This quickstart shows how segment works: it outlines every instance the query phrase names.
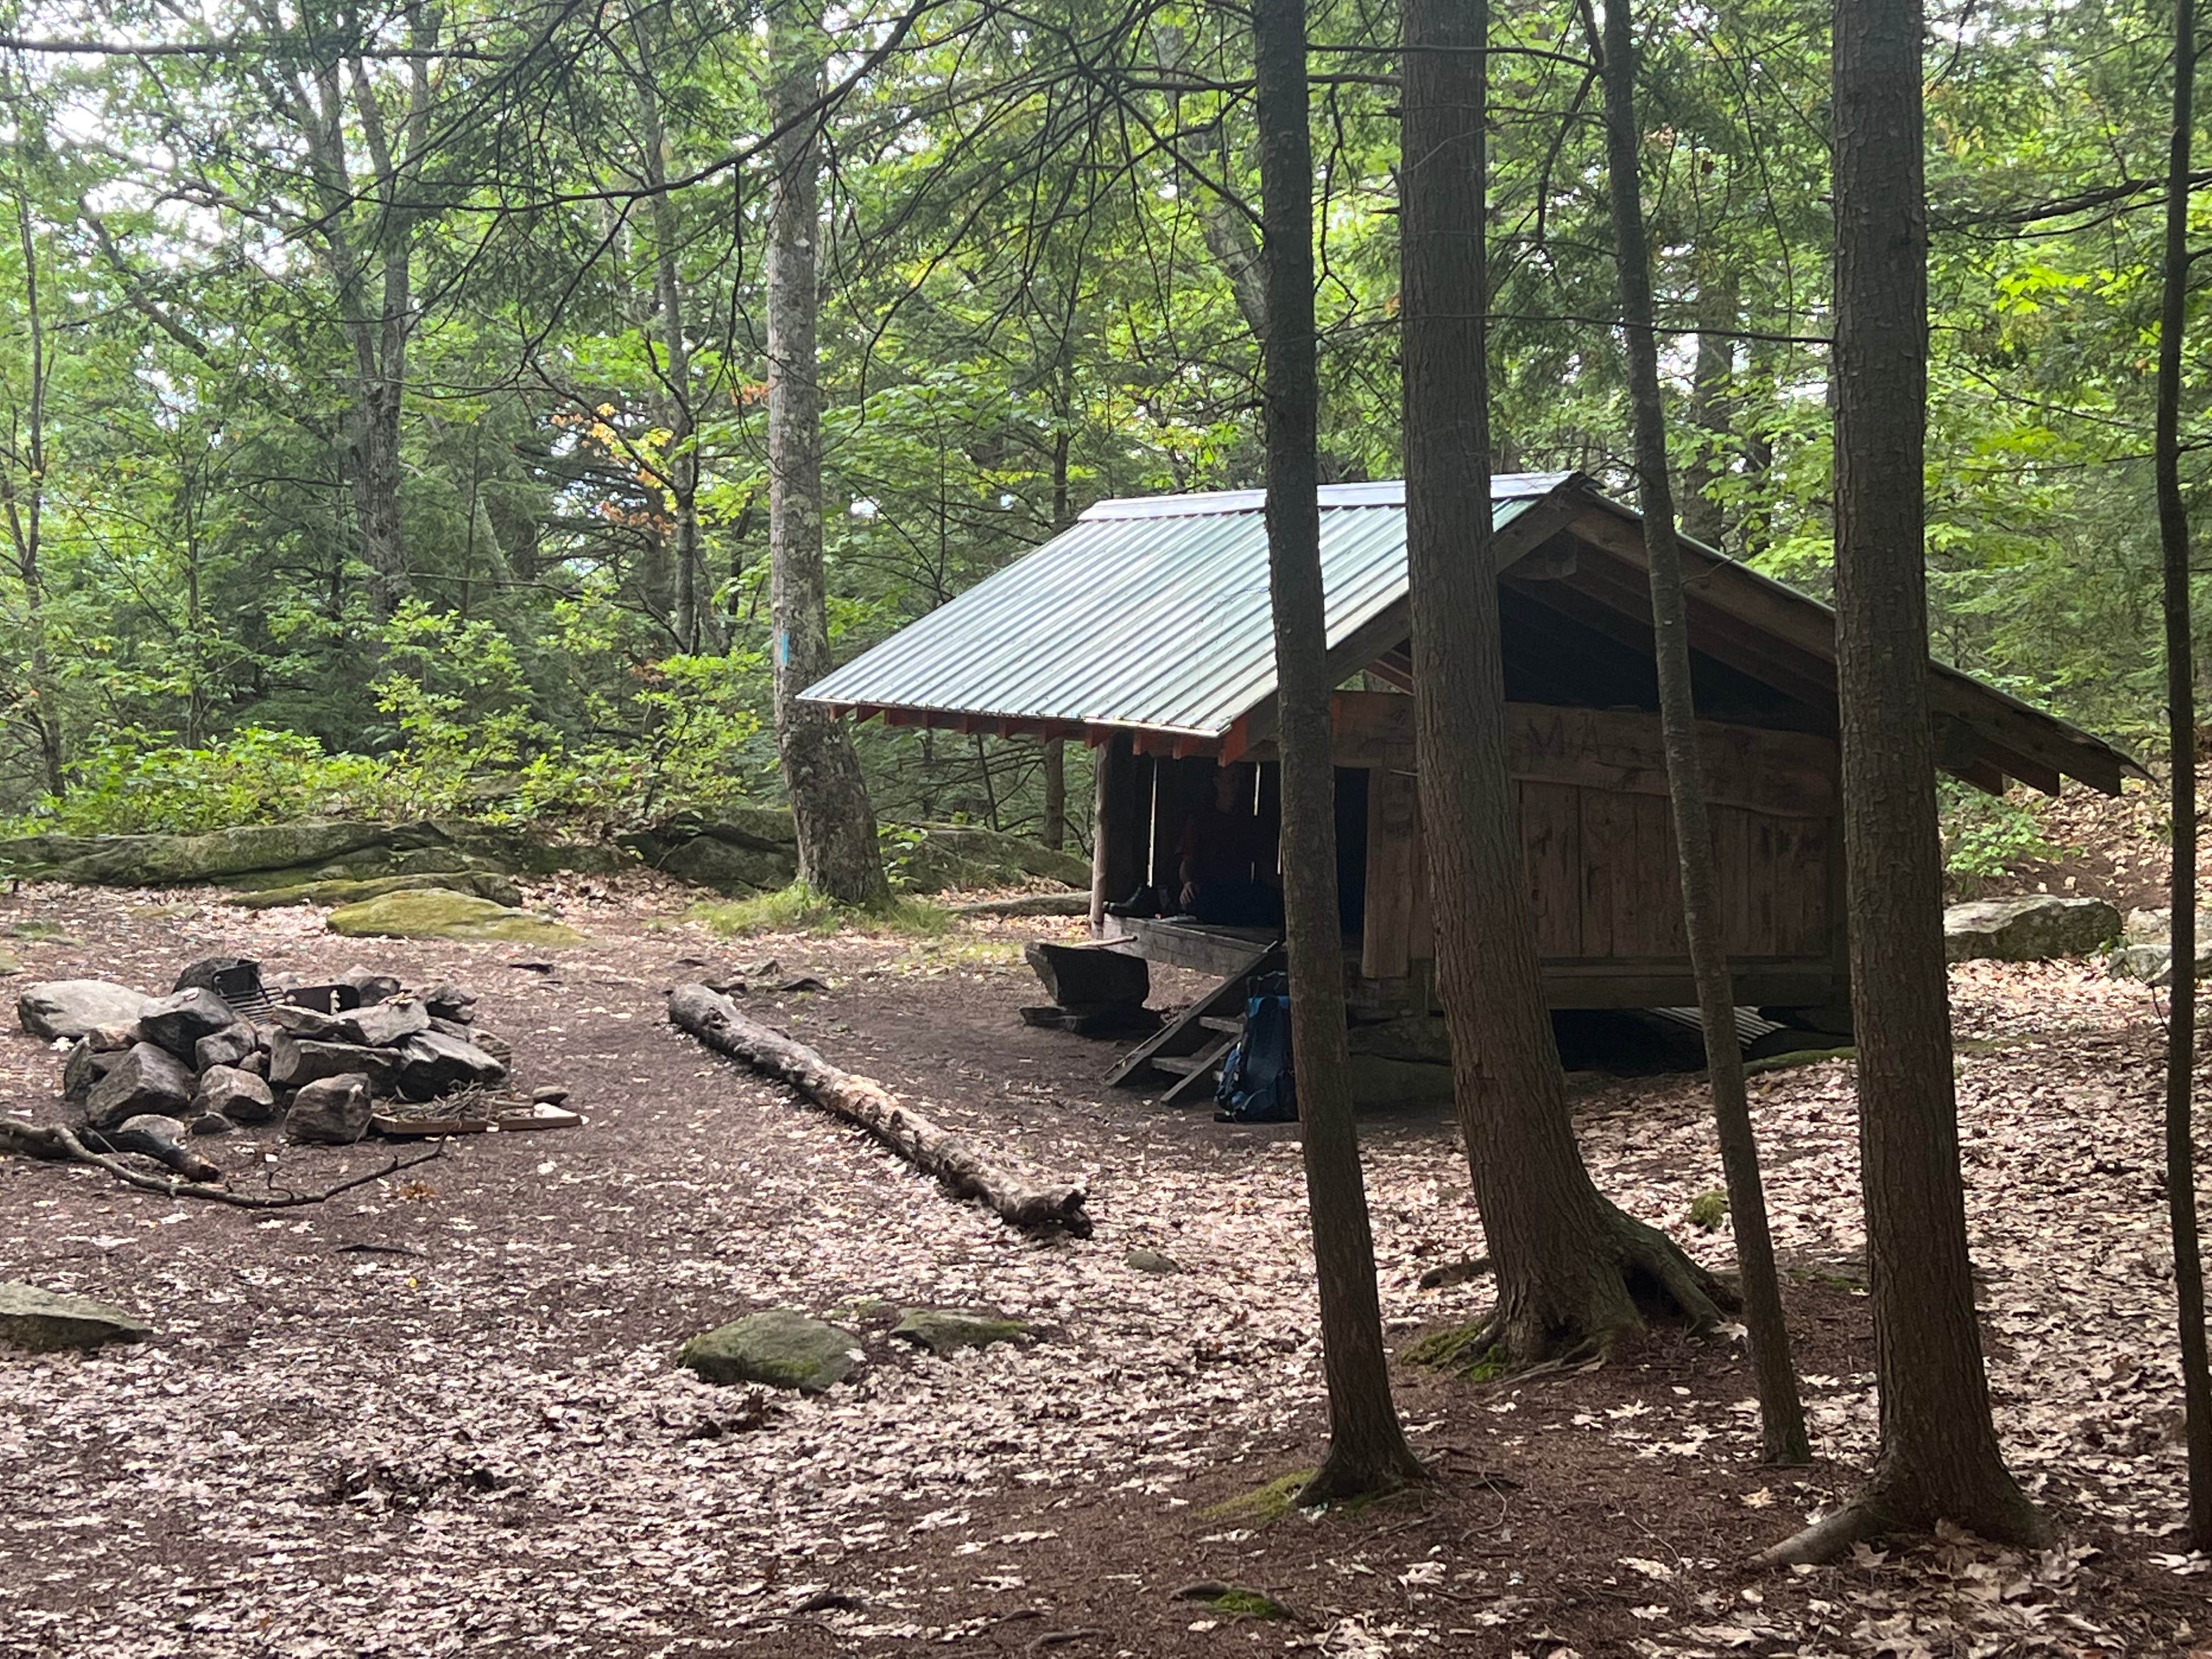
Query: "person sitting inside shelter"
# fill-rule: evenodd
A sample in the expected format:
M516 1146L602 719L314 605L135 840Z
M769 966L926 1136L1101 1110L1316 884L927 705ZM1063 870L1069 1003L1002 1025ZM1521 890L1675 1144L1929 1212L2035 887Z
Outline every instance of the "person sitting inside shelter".
M1193 812L1184 823L1178 842L1178 902L1182 912L1202 922L1243 927L1279 927L1284 920L1275 841L1255 811L1255 773L1248 764L1221 768L1215 776L1214 802Z

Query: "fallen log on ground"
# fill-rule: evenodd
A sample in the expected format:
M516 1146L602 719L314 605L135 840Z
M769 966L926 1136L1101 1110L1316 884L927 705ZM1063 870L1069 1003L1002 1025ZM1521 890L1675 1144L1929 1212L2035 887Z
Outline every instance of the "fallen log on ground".
M670 1021L723 1054L790 1085L817 1104L860 1127L961 1196L980 1198L1009 1223L1030 1229L1057 1228L1085 1238L1092 1231L1083 1186L996 1161L902 1103L875 1080L842 1071L814 1050L744 1017L729 1000L696 983L680 986L669 996Z

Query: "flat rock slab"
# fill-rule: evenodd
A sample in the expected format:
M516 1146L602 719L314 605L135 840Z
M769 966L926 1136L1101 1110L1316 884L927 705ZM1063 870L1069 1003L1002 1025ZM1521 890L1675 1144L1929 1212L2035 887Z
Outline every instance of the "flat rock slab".
M27 987L18 998L18 1018L23 1030L40 1037L81 1037L96 1028L134 1025L151 1000L128 987L98 980L71 980L43 982Z
M709 1382L752 1384L814 1393L823 1392L850 1374L860 1362L860 1338L854 1332L787 1309L773 1309L742 1318L689 1340L678 1352L678 1361Z
M151 1328L118 1308L91 1298L47 1291L25 1283L0 1281L0 1340L34 1351L88 1350L113 1341L140 1341L151 1334Z
M557 946L580 943L584 935L564 924L469 894L410 889L394 891L335 909L325 922L331 931L345 936L447 939Z
M1183 1272L1181 1264L1169 1255L1146 1248L1139 1248L1129 1252L1124 1259L1126 1266L1137 1272L1164 1276L1178 1274Z
M907 1309L890 1334L920 1345L941 1356L968 1348L978 1348L1005 1341L1025 1342L1033 1340L1033 1334L1024 1322L978 1315L963 1310L922 1309Z
M1952 962L1981 959L2025 962L2084 956L2099 951L2122 934L2122 917L2115 906L2099 899L2041 895L2006 899L1978 901L1948 907L1944 920L1947 958Z

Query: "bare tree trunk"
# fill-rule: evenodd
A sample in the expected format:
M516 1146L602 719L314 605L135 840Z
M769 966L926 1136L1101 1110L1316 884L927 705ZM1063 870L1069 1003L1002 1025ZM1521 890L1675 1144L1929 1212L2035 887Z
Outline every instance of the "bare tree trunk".
M2166 185L2161 328L2158 356L2154 442L2157 507L2162 555L2172 798L2171 986L2165 1118L2170 1225L2173 1239L2179 1344L2185 1390L2190 1541L2196 1551L2212 1549L2212 1366L2208 1366L2204 1291L2197 1198L2192 1108L2196 1014L2197 776L2190 527L2179 477L2182 358L2191 262L2188 233L2196 68L2195 0L2175 0L2172 138Z
M1484 228L1486 6L1482 0L1409 0L1406 6L1401 185L1401 309L1408 541L1420 810L1430 857L1439 988L1452 1049L1455 1101L1498 1285L1497 1308L1461 1338L1459 1352L1485 1365L1522 1365L1599 1351L1642 1325L1630 1278L1698 1324L1717 1322L1717 1285L1658 1233L1625 1217L1596 1193L1579 1158L1539 970L1534 918L1510 799L1498 586L1491 562Z
M677 255L678 226L675 205L666 188L668 150L658 82L659 62L643 9L633 15L633 34L639 57L640 139L645 179L649 188L655 295L663 360L660 367L669 429L665 473L674 514L672 628L681 651L699 652L704 634L703 568L697 507L700 476L684 304Z
M44 511L48 470L46 446L46 406L51 372L28 190L18 179L15 207L30 358L28 394L23 404L23 428L7 434L7 453L0 463L0 510L5 513L18 579L22 587L28 673L24 718L38 754L40 776L48 793L58 798L64 793L66 780L59 693L47 634L43 561Z
M1685 412L1697 441L1697 449L1684 471L1680 520L1682 532L1714 548L1721 547L1727 528L1726 516L1711 492L1726 473L1725 453L1731 437L1730 421L1736 331L1740 323L1739 286L1733 266L1700 285L1697 301L1702 328L1698 339L1692 390Z
M1040 840L1046 848L1057 851L1064 848L1066 829L1066 796L1064 739L1056 738L1045 740L1041 748L1043 781L1042 823Z
M1770 1564L1832 1559L1863 1536L1950 1521L2000 1542L2034 1540L2039 1519L2002 1461L1992 1422L1966 1234L1942 920L1942 884L1929 708L1925 571L1926 234L1921 0L1838 0L1834 13L1833 91L1836 216L1835 475L1837 644L1862 1169L1881 1409L1881 1450L1866 1488L1852 1504L1765 1555Z
M796 823L799 879L849 905L882 905L890 897L874 816L848 731L823 710L800 703L798 695L830 669L823 541L816 243L819 232L817 131L807 112L816 102L825 41L810 0L781 0L770 13L771 123L789 129L776 144L767 264L773 700L778 749Z
M1626 0L1606 0L1601 40L1591 40L1603 82L1608 177L1624 319L1627 380L1633 416L1633 447L1648 562L1661 717L1680 863L1686 938L1697 989L1763 1428L1763 1455L1770 1463L1802 1463L1809 1460L1808 1441L1784 1313L1734 1012L1734 985L1723 941L1717 864L1698 757L1686 607L1668 465L1653 296L1640 189L1640 131L1636 110L1637 63Z
M1267 501L1282 778L1282 859L1294 1059L1330 1411L1330 1449L1300 1500L1310 1504L1395 1486L1425 1474L1405 1437L1392 1400L1375 1274L1373 1243L1352 1105L1334 830L1334 779L1318 513L1317 416L1311 160L1304 0L1258 0L1253 16L1264 216Z

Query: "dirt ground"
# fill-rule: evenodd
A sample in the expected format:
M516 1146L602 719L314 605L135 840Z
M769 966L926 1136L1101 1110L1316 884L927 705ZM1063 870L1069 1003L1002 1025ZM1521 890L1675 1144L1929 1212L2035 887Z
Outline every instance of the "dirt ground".
M1762 1468L1740 1336L1656 1332L1621 1363L1549 1380L1479 1387L1401 1364L1399 1399L1434 1486L1351 1514L1261 1519L1215 1507L1316 1461L1322 1419L1296 1127L1236 1127L1100 1085L1114 1046L1019 1025L1014 1009L1038 997L1018 945L1054 922L965 926L942 941L805 937L720 942L680 922L677 895L571 881L538 893L591 936L564 951L337 939L313 911L240 912L195 896L29 888L0 902L0 930L58 925L65 939L14 943L28 979L100 973L157 991L191 958L229 951L313 976L359 962L417 985L452 977L477 990L481 1022L514 1043L521 1084L562 1083L590 1120L582 1130L455 1140L441 1159L315 1206L267 1216L126 1190L100 1172L0 1158L0 1276L112 1299L155 1324L151 1341L80 1358L0 1351L0 1655L209 1656L1042 1654L1132 1659L1303 1650L1344 1656L2186 1654L2212 1638L2204 1562L2176 1553L2182 1470L2156 1107L2159 1032L2147 994L2072 967L1956 969L1963 1143L2000 1428L2008 1457L2052 1522L2050 1548L2023 1554L1954 1536L1826 1569L1750 1577L1739 1563L1852 1490L1875 1430L1849 1063L1827 1061L1757 1079L1755 1104L1820 1462L1806 1471ZM770 957L828 992L748 994L747 1007L963 1127L1090 1182L1096 1237L1025 1239L842 1127L669 1030L665 991ZM1043 1340L939 1359L895 1344L865 1312L866 1368L815 1399L709 1388L670 1362L685 1336L758 1308L849 1309L878 1303L981 1308L1030 1321ZM1386 1317L1394 1345L1483 1307L1482 1283L1424 1291L1420 1273L1481 1247L1449 1115L1422 1109L1364 1124ZM1721 1178L1698 1083L1583 1079L1579 1128L1599 1184L1719 1267L1731 1253L1686 1213ZM382 1166L390 1147L291 1148L261 1131L214 1143L240 1188L316 1187ZM0 1044L0 1110L48 1116L59 1057L22 1036ZM1229 1617L1175 1592L1208 1579L1265 1591L1291 1619ZM1165 1278L1124 1264L1140 1245L1182 1264Z

